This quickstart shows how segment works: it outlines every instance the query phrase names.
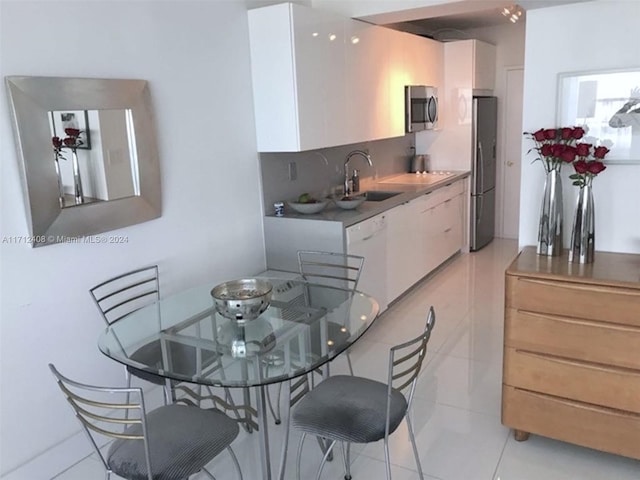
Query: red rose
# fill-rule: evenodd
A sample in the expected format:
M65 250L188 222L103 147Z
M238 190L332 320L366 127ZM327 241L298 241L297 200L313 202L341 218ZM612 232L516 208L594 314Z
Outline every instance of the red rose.
M572 138L577 140L582 138L584 136L585 132L585 130L581 127L577 126L579 127L574 127L572 130Z
M77 137L80 135L80 131L79 129L71 128L66 128L65 131L66 134L71 137Z
M543 144L541 148L539 149L539 153L543 156L547 157L552 156L552 149L550 144Z
M545 129L544 131L544 135L545 139L552 140L556 138L557 134L557 133L556 129Z
M562 144L554 144L550 146L550 150L553 157L561 157L561 156L564 151L566 147L566 145Z
M539 129L539 130L535 132L532 134L534 139L539 142L544 141L545 139L544 129Z
M579 160L573 163L573 164L575 171L579 174L583 174L587 172L588 170L588 166L586 161L584 160Z
M603 159L610 150L606 147L602 146L599 146L595 148L594 153L594 157L598 159Z
M571 128L566 127L561 129L561 138L564 140L568 140L572 138L573 133L573 129Z
M583 157L588 156L592 145L587 143L578 143L576 146L576 151L577 155Z
M576 150L574 147L570 146L567 145L560 155L560 158L565 162L570 163L574 161L576 157Z
M76 145L76 139L72 137L66 137L63 141L64 145L68 147L72 147Z
M587 164L589 173L596 175L606 169L606 167L602 162L598 161L592 161Z
M59 149L60 148L62 147L62 141L59 137L55 136L53 137L52 138L52 143L54 147Z

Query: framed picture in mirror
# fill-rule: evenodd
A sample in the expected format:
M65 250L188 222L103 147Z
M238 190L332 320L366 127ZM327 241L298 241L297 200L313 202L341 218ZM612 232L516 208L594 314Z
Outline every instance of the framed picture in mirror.
M640 163L640 67L632 69L626 69L560 73L558 83L557 123L563 126L584 126L587 131L586 142L593 143L593 139L599 139L611 150L605 159L605 163L636 164Z
M52 137L58 137L63 140L67 135L65 129L72 128L80 131L79 140L78 144L76 148L90 150L91 148L91 137L90 132L89 119L87 109L80 111L50 111L51 119Z

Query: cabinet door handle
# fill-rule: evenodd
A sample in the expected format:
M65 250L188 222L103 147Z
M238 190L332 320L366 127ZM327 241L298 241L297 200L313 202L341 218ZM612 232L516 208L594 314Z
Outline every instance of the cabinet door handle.
M447 233L451 231L452 229L452 227L447 228L444 232L445 233Z

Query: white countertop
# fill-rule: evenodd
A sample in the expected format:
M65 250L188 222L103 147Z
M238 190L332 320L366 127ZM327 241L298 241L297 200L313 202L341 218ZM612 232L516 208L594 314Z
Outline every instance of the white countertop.
M391 175L379 180L369 187L365 191L392 191L401 193L383 201L366 201L356 209L350 210L344 210L331 203L320 213L307 215L298 213L285 206L285 215L277 218L273 213L266 217L284 221L294 219L341 222L343 226L347 227L384 212L403 203L407 202L424 194L470 176L470 171L450 171L448 175L435 173L423 174L408 173Z

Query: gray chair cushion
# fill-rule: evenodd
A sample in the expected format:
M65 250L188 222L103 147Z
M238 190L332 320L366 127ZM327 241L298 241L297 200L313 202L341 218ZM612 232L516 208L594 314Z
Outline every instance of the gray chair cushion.
M292 423L295 428L314 435L330 439L355 443L369 443L384 438L388 388L386 384L369 379L353 376L337 375L324 380L301 400L292 415ZM407 410L407 403L405 398L400 392L392 390L390 416L390 433L394 432L401 422Z
M151 466L154 480L173 480L184 479L199 471L218 454L230 445L237 436L239 431L238 424L223 413L215 409L207 410L192 406L183 406L174 404L158 408L147 415L147 427ZM111 445L107 457L109 468L116 474L129 480L148 480L143 440L118 439ZM142 428L139 424L127 428L127 433L140 433Z
M189 377L195 376L197 369L197 353L195 347L181 344L174 342L169 342L169 347L171 355L172 366L171 371ZM163 368L163 361L161 343L157 340L143 346L130 355L130 358L145 365L155 365L158 369ZM129 371L132 375L155 384L164 385L167 379L154 374L134 367L127 367ZM202 350L202 360L203 366L209 365L219 357L218 353L210 350Z

